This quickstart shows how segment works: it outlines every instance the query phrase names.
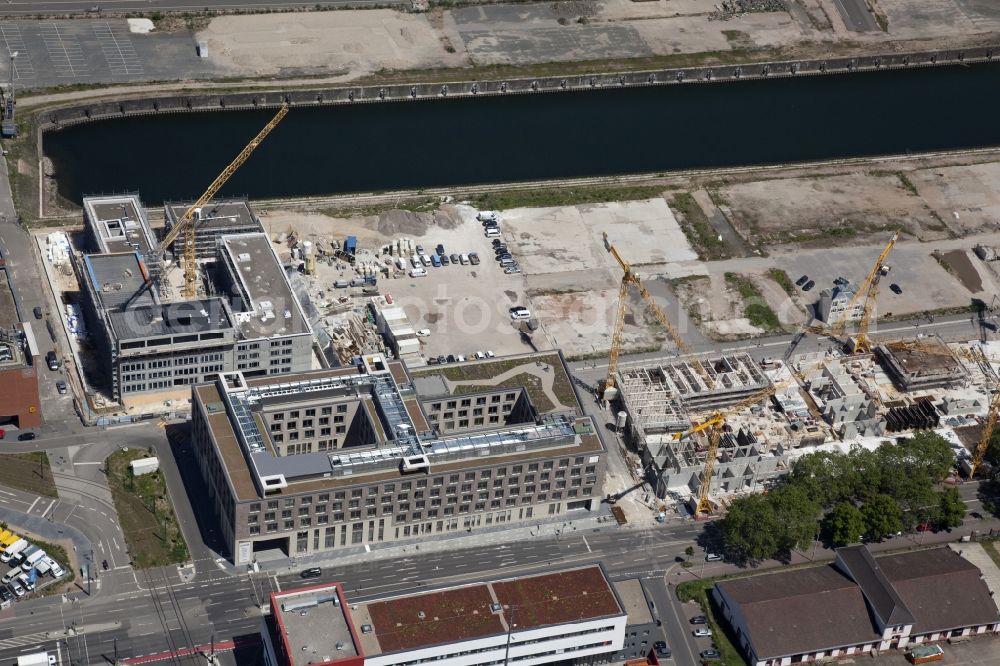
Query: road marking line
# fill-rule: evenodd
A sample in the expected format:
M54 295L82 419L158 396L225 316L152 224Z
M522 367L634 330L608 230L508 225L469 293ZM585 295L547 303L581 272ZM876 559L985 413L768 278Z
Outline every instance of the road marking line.
M592 550L585 536L586 535L582 535L583 541L587 548L589 554Z
M40 497L36 497L36 498L29 507L27 513L30 513L41 498Z

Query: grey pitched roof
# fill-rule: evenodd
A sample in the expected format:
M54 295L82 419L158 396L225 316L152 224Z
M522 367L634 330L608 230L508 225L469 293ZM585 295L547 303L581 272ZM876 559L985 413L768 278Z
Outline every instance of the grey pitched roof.
M747 638L757 659L768 659L873 642L880 640L879 618L887 618L890 625L913 624L913 635L999 623L1000 614L977 567L946 547L873 558L867 548L861 546L838 549L838 559L843 569L830 565L718 582L716 588L739 607L746 622Z
M767 659L815 651L824 647L837 647L877 642L881 637L859 587L843 573L830 566L821 566L719 582L715 585L740 606L746 621L747 637L758 659Z
M884 626L900 626L914 623L915 619L880 567L880 565L865 546L852 546L837 550L837 562L858 585L873 610Z

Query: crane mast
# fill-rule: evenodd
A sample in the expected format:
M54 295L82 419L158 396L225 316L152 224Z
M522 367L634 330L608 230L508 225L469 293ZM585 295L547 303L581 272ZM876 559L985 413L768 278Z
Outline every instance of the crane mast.
M288 112L288 104L284 103L275 115L216 178L199 198L189 207L185 213L164 237L155 250L155 254L160 257L182 232L185 238L184 251L184 279L183 296L187 299L196 298L198 275L197 270L196 229L201 220L195 217L195 212L208 203L237 170L241 167L269 133L277 126Z
M606 250L612 255L623 270L623 274L619 288L618 300L613 329L607 376L602 391L602 395L615 387L615 376L621 349L628 290L630 286L635 286L640 295L684 356L691 356L692 352L671 322L641 282L639 277L610 241L605 231L603 239ZM704 379L711 388L714 384L700 363L692 363L693 367Z

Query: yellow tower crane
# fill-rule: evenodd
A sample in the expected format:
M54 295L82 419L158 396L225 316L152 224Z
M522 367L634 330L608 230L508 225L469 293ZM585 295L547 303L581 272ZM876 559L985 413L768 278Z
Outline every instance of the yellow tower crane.
M998 387L994 387L994 392L987 415L986 419L982 427L980 437L970 463L969 480L974 479L976 472L981 465L989 448L990 442L1000 414L1000 391Z
M609 389L615 388L615 375L621 349L628 290L630 286L634 285L653 313L666 330L683 355L690 356L691 351L666 315L660 308L641 282L639 277L622 257L615 246L611 244L605 231L602 238L606 249L615 259L623 270L623 274L619 289L616 317L614 322L607 377L601 395L606 395ZM700 363L693 363L694 368L705 380L710 387L714 384Z
M196 243L196 229L201 220L194 217L197 210L207 204L218 191L250 156L263 140L280 122L288 112L288 105L283 103L278 112L217 177L200 197L192 204L155 249L155 254L161 257L166 249L183 231L185 235L184 258L184 282L183 295L187 300L197 297L197 280L198 282Z
M859 299L863 297L862 310L855 337L854 346L855 353L871 353L871 341L868 335L869 327L873 318L873 312L877 294L879 282L882 276L888 273L889 267L884 263L898 239L898 231L895 231L883 249L874 265L852 298L842 318L832 326L831 335L838 336L843 332Z

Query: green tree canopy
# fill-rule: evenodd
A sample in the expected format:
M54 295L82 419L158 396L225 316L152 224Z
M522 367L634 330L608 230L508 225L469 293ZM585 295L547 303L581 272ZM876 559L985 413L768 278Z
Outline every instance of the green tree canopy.
M725 539L729 554L738 561L757 562L775 555L779 547L778 536L780 529L776 515L768 496L757 494L738 498L732 502L725 516L719 523L719 527Z
M861 510L865 523L866 534L873 540L881 540L893 535L902 529L902 511L895 499L888 495L882 494L876 494L862 506Z
M949 487L938 493L939 499L939 505L935 522L936 527L940 529L949 529L961 525L966 514L966 506L955 487Z
M786 484L772 491L768 498L774 512L779 531L777 535L778 551L789 551L796 548L802 549L809 546L817 535L817 520L820 514L820 505L804 489L796 485Z
M866 528L866 523L861 511L852 502L841 502L825 517L824 526L834 545L841 546L859 542Z

